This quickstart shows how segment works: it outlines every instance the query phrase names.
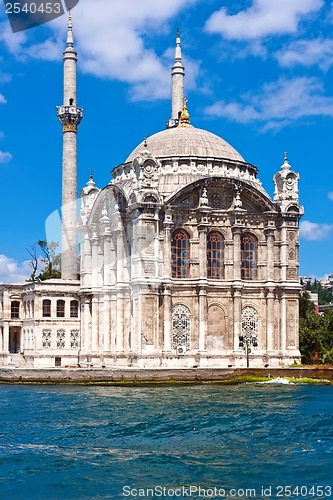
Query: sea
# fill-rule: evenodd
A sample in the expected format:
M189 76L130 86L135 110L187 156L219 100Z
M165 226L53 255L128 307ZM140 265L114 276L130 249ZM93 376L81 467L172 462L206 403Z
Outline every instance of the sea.
M43 500L163 498L226 498L231 499L264 498L321 499L333 497L333 386L293 385L277 379L276 383L255 383L230 386L205 384L126 387L104 386L0 385L0 500Z

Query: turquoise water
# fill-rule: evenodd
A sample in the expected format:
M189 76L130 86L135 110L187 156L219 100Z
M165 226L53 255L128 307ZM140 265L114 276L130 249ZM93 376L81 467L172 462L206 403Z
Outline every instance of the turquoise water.
M249 384L237 386L130 387L22 386L0 386L0 499L52 499L149 498L224 498L224 494L231 498L331 498L330 485L333 489L333 386Z

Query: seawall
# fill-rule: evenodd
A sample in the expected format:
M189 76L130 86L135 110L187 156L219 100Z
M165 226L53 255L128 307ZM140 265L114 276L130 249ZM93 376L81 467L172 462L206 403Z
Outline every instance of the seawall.
M0 368L0 383L18 383L85 384L89 383L94 384L119 384L172 383L199 383L225 381L236 381L241 377L265 377L270 378L285 377L318 379L327 380L333 384L333 368L304 367L296 368L267 368L209 369L205 368L187 369L104 369L93 368L89 369L79 368L61 368L39 369L27 368L23 369L17 368Z

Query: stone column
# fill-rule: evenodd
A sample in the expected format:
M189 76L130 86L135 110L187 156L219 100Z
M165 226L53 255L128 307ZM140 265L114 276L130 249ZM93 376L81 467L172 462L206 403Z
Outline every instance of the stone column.
M99 301L98 296L94 295L92 299L92 340L91 338L92 346L92 352L94 353L98 352L99 348Z
M9 323L6 322L4 325L3 336L3 353L8 354L9 352Z
M200 226L199 229L199 278L202 279L206 279L207 277L207 228L204 226Z
M242 297L241 289L236 288L235 290L234 288L233 299L234 303L233 301L234 308L233 312L234 318L234 350L238 351L239 349L239 335L240 337L242 331L241 327L242 315L242 306L241 295Z
M288 257L288 250L287 231L286 224L284 221L281 231L281 246L280 250L281 272L281 279L282 281L286 281L287 277Z
M122 292L118 292L117 295L117 326L116 343L116 347L117 353L122 353L124 350L124 295Z
M98 287L98 264L99 266L98 257L98 249L99 243L98 236L96 232L94 232L91 238L91 242L92 248L91 252L92 258L92 288L95 289Z
M109 353L111 350L111 319L110 315L111 305L111 298L108 294L104 294L104 316L103 335L104 339L103 340L104 352Z
M274 288L269 288L267 292L266 302L266 306L267 318L266 316L267 332L266 345L268 351L273 351L274 349L274 334L275 336L274 327Z
M267 255L266 259L267 263L267 275L266 279L270 282L274 282L274 229L269 228L265 230L266 238L266 243Z
M168 279L171 275L171 230L173 223L171 213L167 213L166 216L166 220L164 223L164 277Z
M164 297L164 344L163 353L171 353L171 346L172 324L172 311L171 292L169 288L164 288L164 293L163 291Z
M235 281L240 281L241 279L241 234L242 230L241 227L235 226L232 228L233 236L233 259L234 277L233 277Z
M281 307L280 319L281 317L280 332L280 345L281 351L285 352L286 351L287 341L287 304L286 295L284 291L282 293L281 302L280 309Z
M109 287L111 284L111 234L107 231L104 235L104 247L103 251L104 255L104 273L103 271L104 279L104 286Z
M117 270L117 283L123 283L124 279L124 263L125 265L124 258L125 258L124 251L123 230L121 226L118 226L116 230L117 238L116 260Z
M206 351L206 347L207 325L207 294L206 289L200 287L199 294L199 352L202 353Z

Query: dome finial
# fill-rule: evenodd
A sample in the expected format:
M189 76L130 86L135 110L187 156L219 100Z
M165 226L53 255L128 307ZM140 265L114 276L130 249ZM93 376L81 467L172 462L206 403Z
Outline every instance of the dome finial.
M284 169L290 169L291 167L288 161L288 156L287 152L284 152L284 162L281 168Z
M183 108L182 112L180 116L180 126L184 127L189 126L191 127L190 122L190 117L187 106L188 99L185 97L184 96Z

